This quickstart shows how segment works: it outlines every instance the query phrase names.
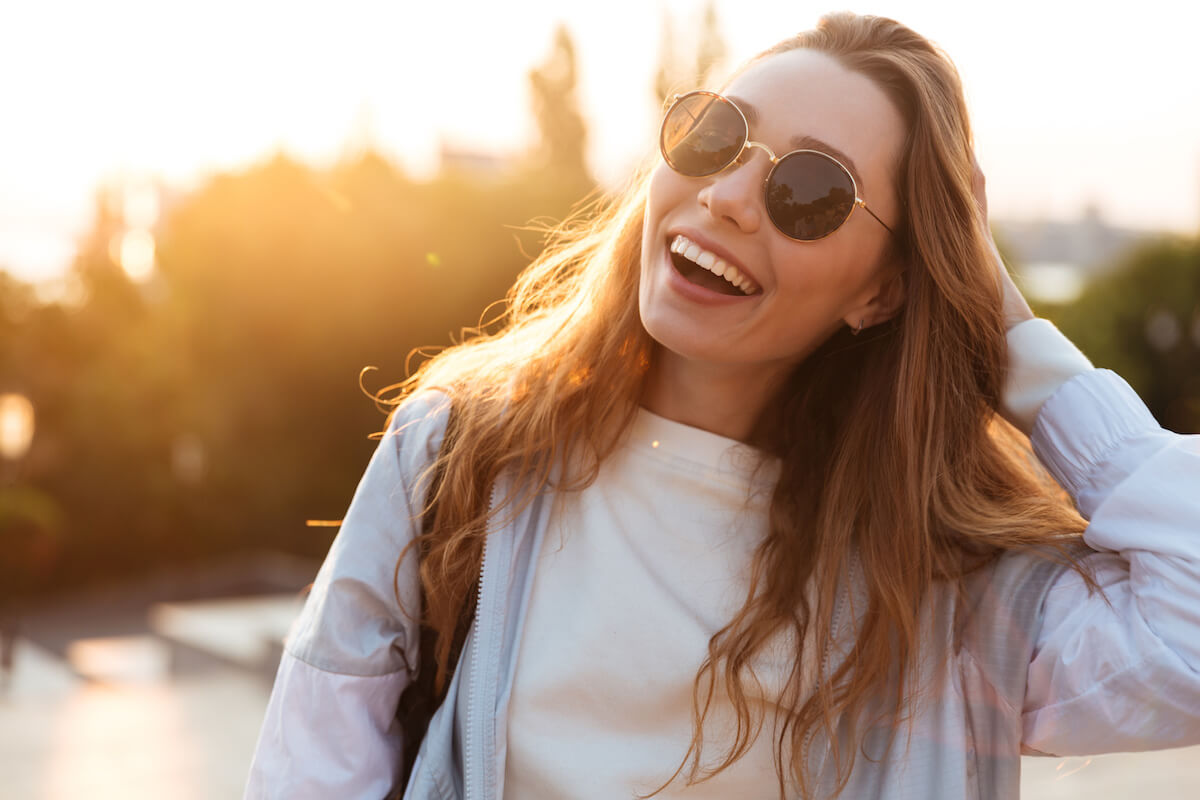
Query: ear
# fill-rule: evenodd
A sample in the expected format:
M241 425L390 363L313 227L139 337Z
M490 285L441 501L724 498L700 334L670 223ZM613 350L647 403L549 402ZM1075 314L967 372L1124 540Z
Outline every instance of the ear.
M861 320L863 329L882 323L894 316L903 305L906 297L907 269L903 264L894 264L880 271L879 275L864 291L864 300L858 304L845 316L844 320L851 330L858 328Z

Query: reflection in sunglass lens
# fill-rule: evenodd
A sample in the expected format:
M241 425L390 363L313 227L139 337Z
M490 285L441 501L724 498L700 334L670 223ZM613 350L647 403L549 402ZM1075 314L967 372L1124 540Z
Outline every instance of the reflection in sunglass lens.
M767 209L775 225L789 237L804 240L819 239L836 230L852 211L855 199L854 187L850 176L835 161L816 153L795 153L786 157L775 166L770 176L767 192Z
M664 158L672 168L683 174L696 177L712 174L723 168L736 157L743 147L746 133L744 121L736 108L723 99L705 94L693 94L680 99L670 109L664 121L661 136L661 145Z

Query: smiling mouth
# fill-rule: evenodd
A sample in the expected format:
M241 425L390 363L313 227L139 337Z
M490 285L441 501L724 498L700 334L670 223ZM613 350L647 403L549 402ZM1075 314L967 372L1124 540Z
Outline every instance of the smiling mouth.
M744 297L761 291L750 278L743 275L738 270L714 253L710 252L683 236L674 236L670 243L670 255L672 267L687 281L720 294L729 295L733 297Z

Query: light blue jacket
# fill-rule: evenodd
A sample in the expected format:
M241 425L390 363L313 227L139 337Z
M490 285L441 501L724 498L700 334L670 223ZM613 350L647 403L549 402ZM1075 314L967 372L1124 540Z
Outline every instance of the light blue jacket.
M970 580L970 602L959 606L950 592L935 591L922 611L927 640L948 649L948 679L941 695L918 706L909 742L902 734L882 761L886 731L868 731L844 798L1017 798L1021 754L1070 755L1200 744L1200 436L1184 436L1161 429L1129 386L1109 370L1092 370L1073 377L1044 403L1032 433L1035 452L1091 522L1085 537L1112 607L1085 592L1077 577L1056 564L1028 555L1008 554ZM410 399L398 412L374 455L300 615L288 636L246 789L246 799L384 798L394 791L403 742L394 721L396 701L407 682L404 658L416 664L417 628L396 605L394 576L406 609L418 604L415 558L407 558L395 574L396 555L413 533L426 484L418 479L440 445L447 409L445 396L432 392ZM486 540L477 614L445 702L432 719L404 798L498 800L503 793L508 699L533 573L551 505L545 494ZM866 599L853 563L842 582L833 625L835 639L822 658L827 673L843 659ZM826 744L812 748L814 774L831 777ZM509 491L503 480L493 490L492 503Z

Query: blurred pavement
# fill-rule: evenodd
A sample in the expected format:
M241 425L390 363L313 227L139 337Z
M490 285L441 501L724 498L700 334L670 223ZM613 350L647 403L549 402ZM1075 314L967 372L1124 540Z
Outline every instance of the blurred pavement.
M278 663L279 648L264 638L256 649L248 645L253 634L277 626L275 640L280 640L301 601L293 594L270 597L156 606L151 634L94 637L72 643L66 660L27 639L18 639L10 685L0 699L0 796L4 800L62 800L85 797L95 800L219 800L240 798L270 689L264 659Z

